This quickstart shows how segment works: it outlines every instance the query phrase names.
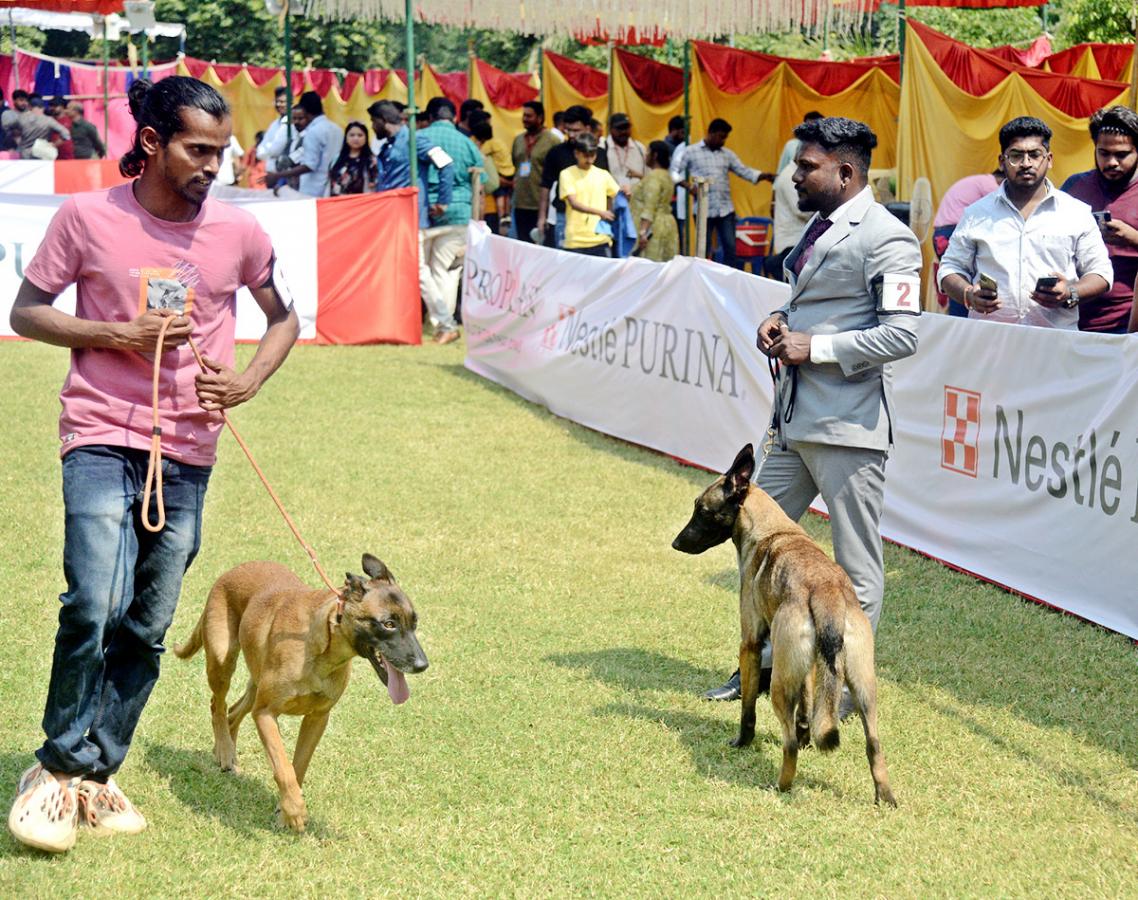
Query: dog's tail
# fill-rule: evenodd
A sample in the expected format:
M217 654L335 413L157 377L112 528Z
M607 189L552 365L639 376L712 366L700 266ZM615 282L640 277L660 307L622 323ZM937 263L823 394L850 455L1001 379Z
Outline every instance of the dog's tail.
M844 679L844 637L846 622L846 600L844 592L838 585L826 586L811 593L809 607L816 631L815 659L815 693L810 726L812 743L823 753L831 752L839 746L839 707Z
M188 639L183 643L175 644L173 648L173 653L179 658L184 660L190 658L202 648L203 644L203 628L205 616L204 611Z

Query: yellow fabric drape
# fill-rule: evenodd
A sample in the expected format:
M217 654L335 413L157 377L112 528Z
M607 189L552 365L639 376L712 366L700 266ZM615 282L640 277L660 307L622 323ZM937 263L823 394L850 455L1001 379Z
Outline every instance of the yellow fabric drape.
M424 64L415 80L415 96L417 109L421 111L425 109L429 101L437 97L444 97L445 93L435 76L434 70L428 65Z
M898 166L898 197L909 199L914 181L922 175L931 183L934 211L949 187L964 176L992 171L996 167L1000 151L998 133L1003 124L1018 116L1036 116L1046 122L1053 131L1051 146L1054 162L1049 177L1058 186L1069 176L1094 167L1093 146L1089 138L1087 118L1074 118L1050 105L1017 74L1011 74L983 96L976 97L957 87L938 65L912 28L908 30L897 146ZM925 270L922 276L926 308L932 308L931 237L924 245ZM1116 102L1125 101L1125 91Z
M229 82L223 82L213 67L209 65L199 79L216 88L230 105L233 117L234 134L243 148L247 149L255 143L255 133L268 127L276 116L274 102L276 88L285 84L283 75L276 76L263 85L257 86L244 68ZM335 85L323 99L325 114L342 128L350 121L357 120L370 125L366 110L374 101L391 98L405 103L407 93L405 84L392 72L388 77L380 93L373 95L367 94L361 80L346 102ZM178 75L190 75L188 69L182 61L178 67ZM304 90L312 89L306 78Z
M815 110L827 115L843 115L863 121L877 134L878 146L873 159L873 168L891 168L896 162L897 120L901 89L882 69L872 69L839 94L822 95L804 82L783 62L766 79L746 93L730 94L719 90L697 61L692 73L691 92L692 142L702 139L711 120L722 117L734 127L727 144L747 166L771 172L777 165L783 147L807 112ZM752 185L732 176L731 189L738 216L770 216L771 189L769 184ZM755 115L756 110L766 111L765 115Z
M543 101L546 110L547 124L552 124L552 114L557 111L563 111L573 105L582 105L591 109L596 117L603 122L607 122L608 114L608 100L607 93L596 97L590 97L582 94L576 90L547 58L543 58L542 69Z
M522 123L522 108L509 109L495 105L491 100L482 79L478 65L472 65L473 76L469 93L470 98L482 101L485 112L490 114L494 137L502 141L509 149L515 137L524 130ZM535 80L531 77L531 83Z
M632 136L646 146L652 141L662 139L667 133L668 120L677 115L683 115L683 97L682 92L675 100L660 104L649 103L641 99L634 90L620 62L619 55L613 54L614 63L611 75L612 83L612 113L624 112L631 118ZM603 118L599 117L604 124L607 135L608 115Z
M908 35L898 137L898 196L908 199L914 179L923 175L931 181L934 208L947 189L963 176L991 171L996 165L999 152L998 132L1001 126L1016 116L1035 116L1046 122L1053 131L1051 146L1054 162L1049 178L1058 185L1072 174L1093 168L1094 162L1087 118L1074 118L1050 105L1017 74L1011 74L985 95L977 98L957 87L939 67L925 46L910 28ZM1115 102L1124 103L1126 92L1122 91Z

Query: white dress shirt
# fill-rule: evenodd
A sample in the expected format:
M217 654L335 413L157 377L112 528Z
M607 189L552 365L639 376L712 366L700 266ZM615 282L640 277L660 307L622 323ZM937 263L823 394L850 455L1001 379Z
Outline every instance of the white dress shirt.
M773 226L773 238L772 253L780 253L794 247L804 232L807 223L811 217L811 213L800 211L798 205L798 196L792 179L797 167L792 161L779 172L773 184L775 206Z
M1113 270L1103 238L1088 205L1059 190L1048 179L1047 194L1027 220L1007 197L1005 181L999 188L966 208L939 267L938 280L941 286L948 275L957 274L974 284L982 272L995 280L1002 307L989 315L972 310L968 317L1000 322L1076 330L1078 325L1078 309L1046 308L1031 299L1037 279L1058 271L1070 284L1087 274L1101 275L1109 286L1113 281Z
M299 181L299 189L301 193L314 197L323 197L328 195L329 187L329 170L338 157L343 143L343 131L323 114L310 121L303 132L302 153L302 163L312 171L301 175Z

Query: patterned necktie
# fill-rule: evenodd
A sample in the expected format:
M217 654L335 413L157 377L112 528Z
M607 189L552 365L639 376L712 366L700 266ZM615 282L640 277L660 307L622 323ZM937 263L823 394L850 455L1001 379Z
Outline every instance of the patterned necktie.
M801 251L793 267L794 274L798 277L812 255L816 241L833 224L830 220L819 217L812 224L805 234Z

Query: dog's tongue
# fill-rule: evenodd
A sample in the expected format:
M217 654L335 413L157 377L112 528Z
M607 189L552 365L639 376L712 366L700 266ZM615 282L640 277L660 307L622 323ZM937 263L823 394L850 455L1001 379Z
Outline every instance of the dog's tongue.
M384 658L382 661L387 673L387 689L392 702L397 705L403 703L409 699L410 691L404 674Z

